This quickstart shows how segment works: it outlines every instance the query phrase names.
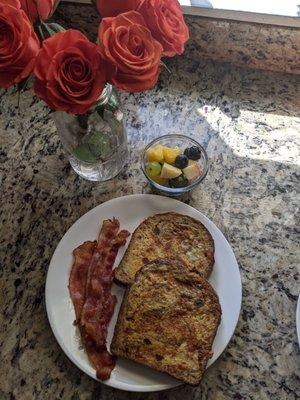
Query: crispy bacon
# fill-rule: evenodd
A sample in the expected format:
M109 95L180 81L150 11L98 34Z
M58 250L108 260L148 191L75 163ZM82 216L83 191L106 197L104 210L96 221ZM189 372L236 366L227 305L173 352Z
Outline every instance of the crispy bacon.
M72 267L70 276L69 281L69 289L72 301L74 305L76 317L76 323L78 323L80 319L81 313L85 300L85 293L87 278L88 271L92 256L97 243L96 241L88 241L77 247L73 252L74 258L74 262Z
M108 379L112 370L115 365L115 358L108 352L106 347L107 327L114 310L116 299L111 293L111 287L113 279L113 266L119 247L124 245L129 234L127 231L119 231L119 221L115 219L104 221L98 239L98 243L91 242L87 242L80 246L74 252L75 261L71 273L69 286L76 313L76 320L79 326L83 342L90 360L96 370L98 378L102 380ZM86 245L86 243L93 243L93 247L90 245Z
M86 291L86 300L83 307L80 320L80 324L85 327L86 332L90 335L98 346L103 346L105 343L107 331L107 323L112 316L116 300L114 296L110 292L113 276L112 269L119 247L125 244L128 232L122 230L111 242L109 246L100 249L97 247L94 252L90 268Z
M82 340L85 342L85 348L87 352L90 361L96 370L97 378L103 381L109 379L112 370L114 369L116 361L116 357L112 356L107 350L106 347L101 348L97 348L97 346L91 341Z

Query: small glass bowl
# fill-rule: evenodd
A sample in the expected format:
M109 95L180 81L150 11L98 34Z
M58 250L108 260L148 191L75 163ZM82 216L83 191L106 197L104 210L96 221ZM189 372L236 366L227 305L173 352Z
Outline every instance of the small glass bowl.
M195 140L187 136L179 134L172 134L168 135L165 135L157 138L151 142L146 146L142 155L141 165L144 174L147 179L152 187L162 194L174 197L190 191L196 187L200 182L202 182L207 174L209 166L208 157L206 152L204 148ZM191 182L188 186L180 188L174 188L166 186L161 185L154 181L147 175L146 171L146 167L147 159L146 154L147 150L158 144L160 144L165 146L172 147L178 146L181 150L182 154L187 147L196 146L201 149L201 156L198 161L200 166L201 175Z

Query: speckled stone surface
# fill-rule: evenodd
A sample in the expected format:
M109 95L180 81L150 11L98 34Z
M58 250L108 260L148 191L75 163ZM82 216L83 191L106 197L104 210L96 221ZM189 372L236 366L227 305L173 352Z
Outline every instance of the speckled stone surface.
M0 400L183 400L297 400L300 396L300 356L295 327L295 315L299 286L299 237L297 233L299 210L299 148L300 128L298 87L300 78L294 76L239 69L215 63L193 61L186 56L167 61L171 74L164 71L155 89L139 95L121 94L130 144L130 158L127 166L118 178L104 185L84 181L73 173L63 150L48 108L29 90L22 94L17 110L17 97L12 89L0 92L0 160L1 164L0 227ZM58 346L47 321L44 299L45 280L49 261L60 239L71 225L88 210L113 197L134 193L148 193L149 189L139 167L138 157L145 143L154 137L171 132L182 132L196 137L207 149L211 165L207 179L185 200L213 220L222 230L232 245L240 266L243 286L242 310L236 331L227 349L216 363L208 369L199 387L184 386L167 392L145 394L120 392L92 380L73 365Z
M262 24L223 20L215 20L211 18L197 17L188 16L186 19L190 29L190 40L188 46L188 50L194 59L204 58L218 61L229 62L236 65L267 70L300 74L300 29L287 27L273 26Z

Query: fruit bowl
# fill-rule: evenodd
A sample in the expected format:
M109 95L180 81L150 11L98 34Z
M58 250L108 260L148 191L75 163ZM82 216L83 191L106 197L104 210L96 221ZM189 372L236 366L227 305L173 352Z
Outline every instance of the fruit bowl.
M174 197L190 191L196 187L205 177L208 171L209 164L207 154L204 148L195 140L187 136L179 134L172 134L159 137L151 142L146 146L142 155L141 165L144 174L153 188L160 193L166 195Z

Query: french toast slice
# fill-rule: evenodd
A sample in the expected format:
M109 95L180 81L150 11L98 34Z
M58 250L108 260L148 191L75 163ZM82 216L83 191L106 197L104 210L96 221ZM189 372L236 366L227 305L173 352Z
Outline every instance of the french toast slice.
M179 262L159 259L151 262L144 266L136 275L135 280L127 289L123 300L110 349L113 355L132 360L162 372L165 372L178 379L192 385L199 384L209 359L212 355L212 346L221 318L221 309L217 295L208 281L197 273L192 272Z
M122 260L115 271L115 279L124 284L130 284L133 282L136 272L145 264L157 258L172 259L175 257L186 264L189 269L197 272L208 278L212 270L214 262L214 242L211 235L201 222L188 216L172 212L157 214L146 219L139 225L133 234L129 245Z

